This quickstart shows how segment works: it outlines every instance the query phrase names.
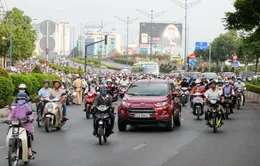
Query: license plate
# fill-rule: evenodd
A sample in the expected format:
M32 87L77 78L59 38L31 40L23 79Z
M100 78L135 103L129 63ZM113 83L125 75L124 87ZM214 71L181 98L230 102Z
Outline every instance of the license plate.
M144 113L140 114L135 114L134 117L137 118L150 118L150 114Z

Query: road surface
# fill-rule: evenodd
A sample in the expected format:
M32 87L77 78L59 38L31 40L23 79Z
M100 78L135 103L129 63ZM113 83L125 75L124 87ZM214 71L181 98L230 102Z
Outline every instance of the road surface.
M35 141L33 142L34 150L38 152L35 160L30 163L30 165L41 166L233 166L260 166L260 111L258 106L248 103L240 110L235 112L215 135L210 128L206 127L203 120L198 121L191 113L189 107L184 107L182 111L182 126L175 128L173 132L166 132L156 127L129 128L127 132L119 132L115 124L115 133L110 137L105 145L99 146L96 138L92 134L92 120L86 120L84 114L82 106L68 106L68 115L70 119L64 127L62 131L47 133L42 129L35 127ZM1 134L0 141L0 166L7 166L5 142L5 136L7 129L7 125L0 125L0 130Z

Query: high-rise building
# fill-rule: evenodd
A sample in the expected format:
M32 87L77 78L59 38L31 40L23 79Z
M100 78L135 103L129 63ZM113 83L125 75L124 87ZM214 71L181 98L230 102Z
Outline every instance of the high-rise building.
M80 37L78 41L78 49L81 53L82 50L82 57L86 56L85 55L85 45L100 41L105 39L105 35L108 35L107 44L106 46L104 41L99 43L88 47L87 54L88 57L97 57L101 55L105 58L109 55L108 54L115 51L120 52L121 40L119 35L113 32L103 32L99 30L95 29L89 29L87 33L83 36Z
M55 46L53 51L49 51L54 54L52 55L66 56L70 54L71 48L70 42L71 42L70 34L71 32L70 28L69 23L65 22L61 22L59 23L55 23L55 32L50 36L53 37L55 42ZM40 24L33 24L33 26L36 30L37 37L36 35L37 40L35 44L36 45L36 49L35 52L41 52L42 55L45 55L45 52L46 50L39 47L40 46L40 42L43 37L43 35L40 30Z

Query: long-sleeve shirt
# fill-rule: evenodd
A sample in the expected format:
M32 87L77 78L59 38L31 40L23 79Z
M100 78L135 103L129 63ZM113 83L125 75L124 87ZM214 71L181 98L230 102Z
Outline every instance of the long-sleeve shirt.
M27 104L23 104L25 105L19 105L14 108L11 112L9 116L9 120L19 119L20 120L25 120L29 119L28 120L33 118L33 115L31 115L27 116L26 113L30 111L31 111L31 107ZM28 123L24 123L24 128L31 134L35 133L34 132L34 129L32 124L29 121Z

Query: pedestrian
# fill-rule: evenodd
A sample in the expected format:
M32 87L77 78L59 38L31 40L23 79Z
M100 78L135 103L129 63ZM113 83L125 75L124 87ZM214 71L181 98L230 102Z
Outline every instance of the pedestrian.
M75 75L76 79L73 83L73 85L76 89L77 102L79 105L82 104L82 90L83 84L81 79L80 78L79 74L77 74Z

